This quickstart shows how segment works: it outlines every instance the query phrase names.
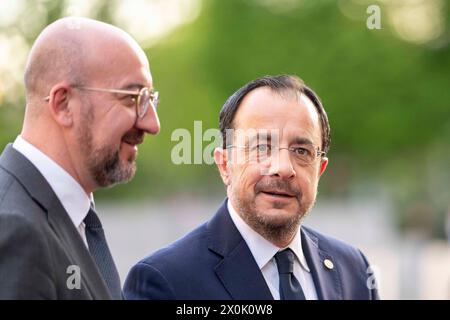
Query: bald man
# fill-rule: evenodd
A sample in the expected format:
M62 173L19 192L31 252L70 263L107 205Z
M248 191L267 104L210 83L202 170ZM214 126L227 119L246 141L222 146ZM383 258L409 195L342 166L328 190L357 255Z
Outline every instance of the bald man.
M137 146L143 142L145 134L158 134L160 126L156 110L159 94L154 91L148 61L144 52L130 36L116 27L98 21L82 18L63 18L46 27L36 40L30 52L25 71L26 106L23 129L12 145L7 145L0 157L0 299L122 299L122 294L119 276L105 238L104 232L93 203L93 192L98 189L129 181L134 176L136 169Z

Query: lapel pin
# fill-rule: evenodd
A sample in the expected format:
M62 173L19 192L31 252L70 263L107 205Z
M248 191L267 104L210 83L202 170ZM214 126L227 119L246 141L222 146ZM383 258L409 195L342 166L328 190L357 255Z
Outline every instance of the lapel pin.
M325 267L329 269L330 270L332 270L334 267L334 265L332 261L328 259L325 259L323 263L324 263Z

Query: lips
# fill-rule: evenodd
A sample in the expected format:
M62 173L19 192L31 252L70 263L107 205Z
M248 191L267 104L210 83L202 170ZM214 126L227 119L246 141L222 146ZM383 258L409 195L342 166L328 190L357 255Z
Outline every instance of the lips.
M295 195L286 191L282 190L276 190L270 189L272 190L261 190L262 193L267 194L272 196L287 197L294 197Z
M123 142L132 146L135 146L141 144L143 141L143 139L137 140L124 140L126 139L122 140Z
M296 198L300 199L302 195L301 189L296 186L296 185L285 180L271 177L265 177L256 184L254 190L256 194L260 194L280 199L287 199Z

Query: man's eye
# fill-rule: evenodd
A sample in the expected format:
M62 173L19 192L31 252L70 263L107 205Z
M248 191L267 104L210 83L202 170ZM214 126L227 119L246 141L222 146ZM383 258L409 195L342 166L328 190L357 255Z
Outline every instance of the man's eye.
M303 156L304 155L309 155L309 150L301 147L296 147L298 148L293 148L293 152L297 155Z
M132 105L136 103L136 96L134 95L126 95L122 97L121 100L125 102L124 103L128 105Z
M266 144L258 144L255 149L259 152L260 152L260 153L269 151L271 149L270 145Z

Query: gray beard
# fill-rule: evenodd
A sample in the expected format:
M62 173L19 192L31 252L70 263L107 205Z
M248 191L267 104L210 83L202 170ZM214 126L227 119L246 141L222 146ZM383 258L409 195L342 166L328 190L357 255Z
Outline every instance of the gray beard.
M82 117L82 123L84 124L79 127L78 136L78 142L81 147L85 157L85 164L91 176L99 187L110 187L119 183L124 183L129 181L134 177L136 170L136 164L134 159L128 159L127 164L121 164L119 154L119 150L113 150L107 146L100 148L94 150L93 144L92 129L91 131L94 116L92 107L88 106Z
M129 159L126 165L120 164L119 151L112 151L105 147L101 149L93 151L88 157L89 169L90 172L99 187L110 187L120 183L125 183L129 181L134 177L136 170L136 164L134 160Z
M254 230L271 243L289 243L294 237L303 220L310 212L314 205L314 201L309 207L301 206L300 208L294 216L281 222L276 222L264 215L264 212L260 212L250 205L241 200L239 197L234 197L234 202L232 203L237 205L236 209L245 222Z

